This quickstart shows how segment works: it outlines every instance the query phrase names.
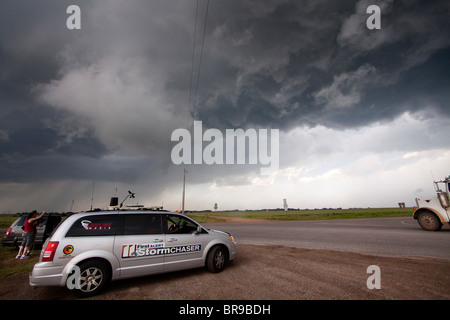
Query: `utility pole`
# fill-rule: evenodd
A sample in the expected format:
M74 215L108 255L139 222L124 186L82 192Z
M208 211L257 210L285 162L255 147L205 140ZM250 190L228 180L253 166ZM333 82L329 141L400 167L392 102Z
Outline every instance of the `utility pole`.
M187 172L185 168L184 170L183 181L183 186L182 203L182 214L184 214L185 208L185 177Z

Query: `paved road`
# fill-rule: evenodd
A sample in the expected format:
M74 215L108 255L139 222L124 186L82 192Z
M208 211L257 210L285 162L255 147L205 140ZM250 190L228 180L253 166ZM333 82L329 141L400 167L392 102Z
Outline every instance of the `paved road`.
M306 221L242 222L222 223L205 223L205 227L231 232L238 243L257 244L272 244L304 248L348 251L381 255L396 256L450 258L450 229L443 229L438 232L428 232L421 229L414 219L406 217L400 218L386 218L343 220Z

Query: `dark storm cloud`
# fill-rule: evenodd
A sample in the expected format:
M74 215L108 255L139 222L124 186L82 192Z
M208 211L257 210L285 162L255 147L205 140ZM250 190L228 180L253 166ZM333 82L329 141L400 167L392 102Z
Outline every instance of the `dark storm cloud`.
M93 166L99 166L99 159L109 152L91 132L76 131L77 121L72 119L72 124L64 124L68 119L67 115L63 112L40 106L41 107L20 108L10 112L0 119L0 127L5 134L0 140L0 157L2 165L0 171L1 181L14 182L27 182L31 181L75 178L79 179L97 176L102 177L101 170L93 171L88 169L82 175L85 164L87 169ZM60 125L71 129L65 133L60 130ZM102 178L104 178L109 174L105 173Z
M266 9L234 16L220 24L210 22L211 31L207 40L209 53L203 75L205 88L198 111L198 118L216 125L255 126L259 125L286 128L303 124L318 125L340 128L363 126L379 120L391 120L410 107L411 111L432 106L448 116L448 106L435 98L446 95L450 77L429 66L440 65L448 59L449 33L448 4L444 2L405 2L377 1L382 9L382 30L367 30L365 9L373 2L367 1L336 3L323 2L316 3L299 1L291 3L267 3ZM208 72L225 69L223 65L228 66L228 74L232 75L231 86L221 87L222 79L217 83L208 78ZM421 108L411 97L412 92L423 99ZM427 85L423 86L424 79L420 69L427 69ZM433 81L437 84L432 91L428 90ZM411 81L412 77L421 80Z
M93 179L108 180L121 175L120 170L127 171L127 166L104 158L112 154L124 145L132 149L134 154L168 155L161 151L161 143L166 150L170 134L169 129L158 130L152 121L158 121L158 107L164 110L164 106L155 106L155 112L145 111L145 103L150 100L146 91L146 72L153 72L147 66L153 64L157 56L166 54L167 59L177 59L177 50L158 51L155 43L162 43L165 38L181 30L175 23L165 25L164 17L158 17L159 12L147 21L148 10L156 8L146 1L137 1L131 6L114 1L99 1L94 4L89 1L74 1L82 8L83 30L70 32L66 27L68 2L41 1L37 2L18 1L9 4L2 3L0 8L2 27L0 33L0 57L1 61L0 78L0 144L3 181L32 181L54 179ZM170 13L170 2L161 2L156 5L166 13ZM179 32L177 40L191 41L183 32ZM170 124L159 119L160 126L170 128ZM55 96L53 88L60 89L61 94ZM147 31L149 26L153 26L153 33ZM108 67L114 70L108 73ZM122 97L121 102L114 101ZM135 163L132 168L137 171ZM147 160L146 164L154 162Z

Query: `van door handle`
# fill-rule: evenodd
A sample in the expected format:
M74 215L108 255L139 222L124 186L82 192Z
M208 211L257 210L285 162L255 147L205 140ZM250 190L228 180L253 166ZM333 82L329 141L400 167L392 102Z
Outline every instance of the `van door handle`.
M153 243L160 243L164 241L165 240L159 239L155 239L154 238Z
M171 238L166 241L170 242L174 242L178 240L175 238Z

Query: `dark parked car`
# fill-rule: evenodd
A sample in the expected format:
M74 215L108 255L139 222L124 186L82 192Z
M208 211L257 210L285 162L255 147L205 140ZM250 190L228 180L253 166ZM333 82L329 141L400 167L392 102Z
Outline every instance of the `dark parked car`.
M53 231L60 222L62 218L62 214L54 213L46 213L38 222L36 230L35 247L39 248ZM24 214L13 222L11 226L7 230L5 235L2 239L2 246L20 246L22 239L23 228L25 220L26 220L27 214Z

